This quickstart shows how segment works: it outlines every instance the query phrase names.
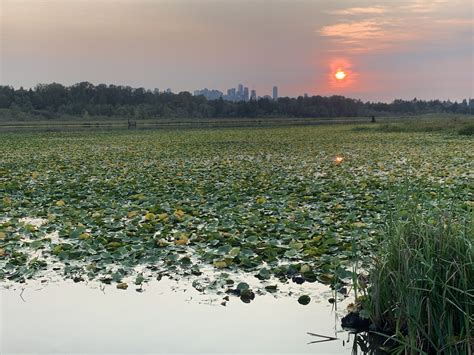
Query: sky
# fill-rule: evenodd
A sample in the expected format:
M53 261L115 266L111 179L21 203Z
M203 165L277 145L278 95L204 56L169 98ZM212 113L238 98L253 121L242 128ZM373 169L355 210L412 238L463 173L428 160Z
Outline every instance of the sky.
M57 82L68 85L83 81L148 88L171 89L175 92L206 88L224 91L241 83L257 91L258 95L270 94L273 86L278 86L280 96L317 95L339 95L373 101L391 101L395 99L443 99L460 100L474 96L474 2L470 0L393 0L381 1L339 0L109 0L0 0L0 85L30 88L39 83ZM344 80L337 80L334 75L339 69L346 73Z

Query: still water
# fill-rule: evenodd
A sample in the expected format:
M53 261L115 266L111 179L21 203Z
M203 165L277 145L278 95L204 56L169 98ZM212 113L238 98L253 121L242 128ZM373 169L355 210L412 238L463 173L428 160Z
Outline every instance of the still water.
M228 353L242 354L257 353L274 354L279 353L350 354L352 346L347 333L339 329L340 317L350 299L338 303L339 312L327 300L331 294L325 286L316 285L320 296L314 297L309 305L301 306L294 297L276 297L271 294L257 296L249 305L232 296L225 306L221 305L224 295L203 294L181 281L163 280L146 285L143 292L137 292L133 286L125 290L119 290L114 287L64 281L45 284L30 284L23 288L0 289L1 304L0 311L0 354L37 353L195 353L211 354ZM326 339L308 335L308 332L334 337L339 339L312 344L307 343Z

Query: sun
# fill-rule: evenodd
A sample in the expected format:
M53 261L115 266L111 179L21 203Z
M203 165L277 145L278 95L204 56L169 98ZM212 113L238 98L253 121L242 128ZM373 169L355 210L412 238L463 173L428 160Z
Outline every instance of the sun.
M337 72L335 74L335 78L338 80L342 80L346 78L347 74L342 70L337 70Z

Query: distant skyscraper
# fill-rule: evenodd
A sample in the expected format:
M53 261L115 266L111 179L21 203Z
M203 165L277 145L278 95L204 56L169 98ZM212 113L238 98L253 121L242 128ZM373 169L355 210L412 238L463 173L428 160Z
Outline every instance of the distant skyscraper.
M249 101L250 97L249 96L249 88L244 86L243 84L238 84L237 88L231 88L227 89L227 93L226 95L218 90L210 90L206 89L200 90L195 91L195 96L200 95L205 96L208 100L212 100L221 98L227 101L231 101L235 102L242 101ZM256 101L256 91L254 94Z
M250 100L255 101L257 100L257 97L256 90L251 90Z
M243 93L243 97L244 101L249 101L249 91L248 87L245 87Z
M221 91L215 90L208 90L206 87L205 89L199 90L195 90L194 92L194 96L203 96L208 100L217 100L223 97L223 93Z
M279 87L275 86L273 88L273 100L277 100L278 98L278 88Z
M239 101L238 96L235 88L231 88L227 90L227 94L224 98L225 100L232 101Z

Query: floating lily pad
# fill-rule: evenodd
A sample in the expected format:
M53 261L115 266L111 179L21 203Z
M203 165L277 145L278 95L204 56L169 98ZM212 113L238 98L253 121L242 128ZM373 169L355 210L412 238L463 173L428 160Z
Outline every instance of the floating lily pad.
M126 283L118 283L116 286L117 290L118 289L126 290L128 288L128 284Z
M307 305L309 304L311 300L310 296L306 295L303 295L298 298L298 303L300 303L302 305Z

